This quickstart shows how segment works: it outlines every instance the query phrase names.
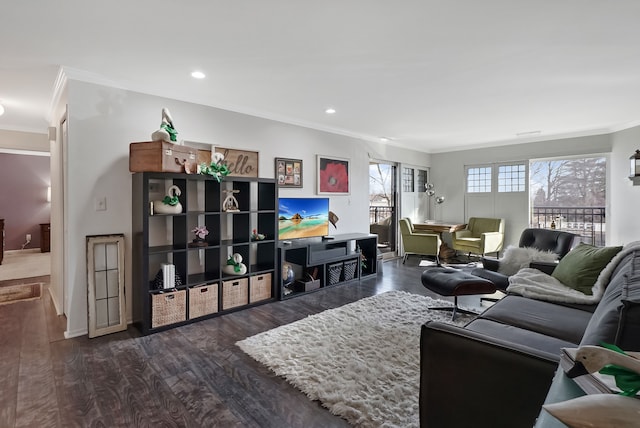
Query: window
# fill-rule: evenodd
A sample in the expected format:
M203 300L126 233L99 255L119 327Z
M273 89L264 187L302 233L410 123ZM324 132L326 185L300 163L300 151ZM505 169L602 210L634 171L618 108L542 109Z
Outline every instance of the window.
M414 169L412 168L403 168L402 181L402 185L404 193L405 192L414 192Z
M467 175L467 193L474 193L491 192L491 177L492 167L474 167L468 168Z
M523 164L517 164L515 165L502 165L498 167L498 192L525 192L525 182L526 166Z
M416 177L416 191L425 191L425 185L427 182L427 171L425 170L417 170Z

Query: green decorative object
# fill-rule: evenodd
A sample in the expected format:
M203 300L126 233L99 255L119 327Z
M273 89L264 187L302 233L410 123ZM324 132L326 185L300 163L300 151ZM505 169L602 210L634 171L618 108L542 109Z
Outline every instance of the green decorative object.
M204 174L213 176L220 183L224 177L230 174L230 171L226 164L222 163L224 159L224 155L220 153L212 153L212 161L208 166L206 163L202 163L198 168L200 174Z
M176 196L165 196L162 201L165 204L173 206L177 205L179 201L179 198Z
M153 207L152 211L156 214L176 214L182 212L182 206L179 200L179 196L181 195L181 190L175 185L173 185L168 188L166 196L162 200L158 200L153 202Z
M599 371L601 374L614 376L617 387L622 391L619 395L630 397L634 397L640 390L640 373L634 371L614 364L608 364ZM603 347L626 356L627 354L621 349L615 345L611 344L601 343Z
M229 257L226 263L226 266L223 266L222 269L224 273L232 275L244 275L247 271L246 265L242 263L243 257L239 253L235 253Z

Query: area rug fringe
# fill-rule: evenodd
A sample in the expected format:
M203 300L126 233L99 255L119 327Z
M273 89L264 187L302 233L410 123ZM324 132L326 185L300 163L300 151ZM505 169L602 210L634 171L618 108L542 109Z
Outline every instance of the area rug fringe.
M243 351L306 394L311 400L318 400L334 414L342 417L355 427L419 427L418 397L419 383L420 325L429 320L451 322L450 311L428 311L429 307L446 306L452 303L401 291L390 291L316 314L296 322L261 333L236 343ZM461 326L472 318L460 315L454 323Z

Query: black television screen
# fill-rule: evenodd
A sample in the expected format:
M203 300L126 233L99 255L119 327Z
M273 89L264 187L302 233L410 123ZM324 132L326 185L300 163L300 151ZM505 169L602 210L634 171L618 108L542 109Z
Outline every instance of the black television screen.
M278 236L280 240L315 237L328 235L329 229L329 198L279 198L278 217Z

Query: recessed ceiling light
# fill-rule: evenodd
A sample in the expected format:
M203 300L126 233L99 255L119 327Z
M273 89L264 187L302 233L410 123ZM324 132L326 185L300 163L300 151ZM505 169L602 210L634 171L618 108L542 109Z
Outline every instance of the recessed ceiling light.
M380 141L384 143L384 142L388 142L390 139L386 137L380 137Z
M325 111L326 114L335 114L336 112L337 111L333 108L327 108Z
M203 79L207 76L202 72L200 71L193 71L191 74L192 77L198 79Z

